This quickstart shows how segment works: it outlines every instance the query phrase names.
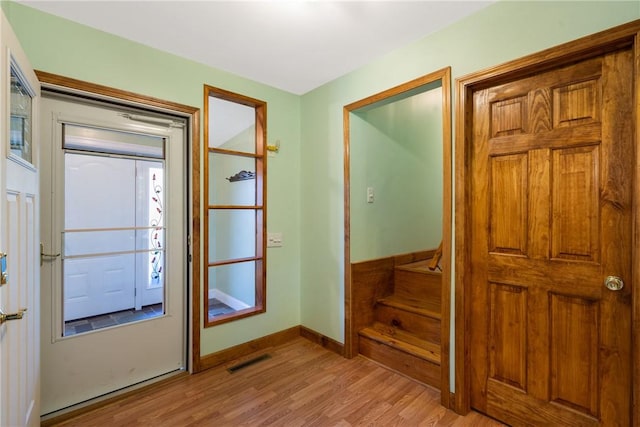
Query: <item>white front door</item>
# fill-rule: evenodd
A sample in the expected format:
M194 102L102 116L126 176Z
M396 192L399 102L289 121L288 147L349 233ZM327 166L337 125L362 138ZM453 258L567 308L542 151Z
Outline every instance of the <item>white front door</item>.
M39 340L39 288L40 284L38 254L39 224L38 167L39 151L37 117L40 85L3 13L0 22L1 31L0 62L0 195L0 256L4 277L0 286L0 308L7 317L0 315L0 426L39 426L39 381L40 377Z
M43 194L42 213L42 240L47 254L42 270L42 415L51 414L66 408L145 381L186 368L186 229L185 174L186 130L178 126L166 126L172 120L160 118L148 121L133 121L123 116L132 110L100 102L90 102L45 92L41 101L43 163L41 185ZM142 306L160 306L158 314L142 320L137 316ZM64 326L79 319L89 328L71 332Z

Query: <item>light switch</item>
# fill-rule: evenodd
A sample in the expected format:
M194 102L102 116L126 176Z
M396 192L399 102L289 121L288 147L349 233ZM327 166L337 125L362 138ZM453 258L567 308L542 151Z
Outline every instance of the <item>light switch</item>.
M374 189L373 187L368 187L367 190L367 203L373 203L375 198Z
M278 233L267 233L267 247L282 247L283 245L283 236L281 232L276 232Z

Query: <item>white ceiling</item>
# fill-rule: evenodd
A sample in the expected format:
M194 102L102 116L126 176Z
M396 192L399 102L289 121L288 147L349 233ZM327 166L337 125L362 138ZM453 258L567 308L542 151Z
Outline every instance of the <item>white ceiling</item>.
M302 0L268 1L175 1L17 0L21 3L146 45L297 94L302 94L345 74L399 47L417 40L483 8L496 0L444 1L306 1Z

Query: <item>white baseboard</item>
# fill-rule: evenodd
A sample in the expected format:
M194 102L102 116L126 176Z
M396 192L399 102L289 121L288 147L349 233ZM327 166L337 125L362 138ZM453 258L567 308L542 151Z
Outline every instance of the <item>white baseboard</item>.
M235 310L240 310L252 307L251 306L238 299L235 298L217 289L209 289L209 296L218 300L227 305Z

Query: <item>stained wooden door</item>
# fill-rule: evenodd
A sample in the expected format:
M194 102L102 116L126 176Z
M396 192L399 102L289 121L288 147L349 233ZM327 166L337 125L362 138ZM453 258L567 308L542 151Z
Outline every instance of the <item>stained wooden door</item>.
M631 50L623 50L475 92L471 157L471 329L470 334L471 406L512 425L630 425L631 401L631 323L632 184L634 177L633 110L633 63ZM626 287L616 292L604 286L607 276L620 276Z

